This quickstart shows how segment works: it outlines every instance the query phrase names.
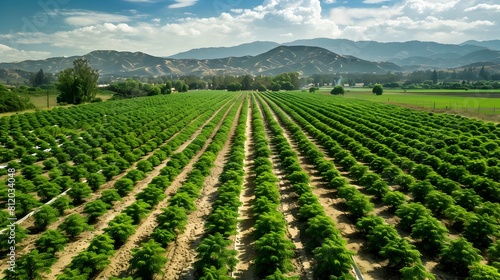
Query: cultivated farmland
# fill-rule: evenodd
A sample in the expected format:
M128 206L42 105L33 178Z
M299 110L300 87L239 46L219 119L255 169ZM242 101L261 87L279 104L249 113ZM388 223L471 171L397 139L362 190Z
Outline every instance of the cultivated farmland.
M500 259L500 125L451 115L436 114L365 101L300 92L246 92L200 91L68 107L0 118L0 177L2 181L0 222L3 230L0 237L2 277L17 279L216 279L466 279L499 279Z

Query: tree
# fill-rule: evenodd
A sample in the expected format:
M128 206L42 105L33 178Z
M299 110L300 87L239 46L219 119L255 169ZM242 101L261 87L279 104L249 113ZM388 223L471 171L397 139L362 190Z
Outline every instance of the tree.
M467 221L464 228L463 235L467 240L471 242L478 248L487 248L492 242L492 236L499 233L498 232L499 227L496 224L497 222L487 214L482 215L476 215Z
M154 240L150 239L147 243L142 243L140 247L132 249L132 258L130 261L131 269L136 270L137 275L139 275L144 279L153 279L154 274L161 272L167 260L168 259L162 255L167 251L162 248L160 244L156 243Z
M121 197L123 197L129 192L133 189L134 185L134 181L129 178L122 178L115 182L114 187L114 188Z
M343 246L339 245L338 241L336 241L331 238L326 238L322 245L313 250L314 257L317 263L315 270L315 276L319 279L329 279L330 276L334 276L339 277L343 275L348 274L352 268L353 261L351 256L355 253L348 250Z
M406 267L404 267L399 270L401 274L401 279L410 280L434 280L436 279L432 273L427 272L425 268L421 262L418 262L418 263L412 266Z
M134 224L139 224L139 223L143 217L144 218L149 213L150 209L151 206L147 203L141 200L137 200L126 208L125 207L124 213L131 217L133 220Z
M59 211L59 215L62 216L64 213L64 211L71 208L71 201L68 195L63 195L59 197L51 204L53 208L57 209Z
M330 93L333 95L344 95L344 91L345 92L343 87L339 85L337 86L336 86L332 89Z
M378 84L375 84L372 90L372 94L373 93L377 95L382 95L383 91L383 88L381 84L377 83Z
M34 77L33 80L33 86L39 86L45 83L45 75L42 69L40 69Z
M410 266L415 264L421 261L420 259L421 255L419 251L411 244L404 238L396 238L389 241L380 251L380 255L388 259L389 261L389 265L395 267L399 269L406 266Z
M24 255L16 262L16 267L15 271L8 270L7 275L8 279L27 279L32 280L39 279L43 279L41 274L44 273L50 272L50 268L56 260L52 254L46 253L41 253L40 254L38 250L34 250Z
M438 78L438 74L436 70L435 69L432 73L432 80L433 84L437 84Z
M37 188L37 193L38 195L41 199L41 201L45 202L60 194L61 192L61 187L57 184L50 182L48 182L41 185Z
M108 204L107 204L100 199L93 201L86 204L84 210L82 211L88 215L89 222L92 223L96 220L97 217L101 216L107 212Z
M89 186L85 183L77 183L67 192L68 196L72 198L75 205L78 205L82 203L84 198L89 198L92 192L92 191Z
M412 226L411 237L419 242L421 247L426 251L434 255L440 252L442 246L445 242L447 240L446 235L448 231L436 218L429 216L424 216L417 220Z
M471 268L469 272L469 277L465 279L468 280L495 280L500 279L500 274L497 268L489 266L482 264L476 264L471 267Z
M197 255L197 260L195 261L194 266L200 273L203 268L208 267L214 266L226 275L229 270L233 270L237 263L237 258L236 260L237 251L228 249L231 244L231 240L224 238L220 233L216 233L213 235L209 234L206 238L204 238L196 249Z
M7 230L0 234L0 250L9 250L12 245L10 242L12 242L10 238L10 234L11 232L10 227L9 230ZM15 236L14 237L15 244L19 244L25 239L28 237L28 233L29 231L23 228L17 224L15 224L14 227Z
M95 252L93 253L99 254L112 255L114 252L114 246L113 244L114 242L108 234L100 234L93 239L89 245L87 250L90 252Z
M97 90L97 83L99 76L98 71L91 68L88 61L85 59L81 58L73 61L73 68L68 68L60 72L58 80L58 88L61 92L57 99L57 103L65 102L71 104L78 104L92 101L95 97Z
M382 200L384 204L389 206L389 207L388 211L392 213L396 211L399 206L405 203L407 199L405 195L405 194L402 193L398 191L390 191L392 192L387 192L384 196Z
M258 276L271 275L277 268L284 272L287 272L293 269L293 264L291 263L291 259L295 254L293 249L295 248L294 244L288 239L284 233L279 233L274 232L266 234L257 240L256 239L255 246L257 256L255 259L256 268Z
M55 252L63 250L68 240L59 230L47 230L35 241L35 245L38 250L43 253L44 252L54 254Z
M499 239L494 243L487 249L488 263L488 264L497 267L499 270L500 268L500 239Z
M451 240L449 244L444 245L444 247L440 255L441 259L440 263L444 265L448 270L453 271L458 275L462 275L463 276L467 274L469 269L469 266L482 260L479 249L474 248L472 244L462 237L454 240Z
M76 237L78 235L84 231L92 228L87 223L86 219L80 215L75 213L68 216L64 222L59 226L59 229L63 230L72 238Z
M163 89L162 94L171 94L172 90L172 85L171 81L167 81L165 84L164 88Z
M35 229L39 231L40 231L44 230L47 226L56 220L59 216L59 212L51 206L49 205L43 205L34 215L34 221Z
M115 246L123 244L128 238L130 236L135 232L135 228L132 224L133 222L132 218L125 214L119 214L110 222L108 227L103 230L115 241Z

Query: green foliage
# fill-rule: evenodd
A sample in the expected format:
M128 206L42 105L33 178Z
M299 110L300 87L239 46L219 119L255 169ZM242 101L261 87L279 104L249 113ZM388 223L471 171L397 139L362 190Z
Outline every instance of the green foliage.
M349 274L353 264L352 256L355 253L348 250L343 246L338 244L338 242L329 238L324 240L321 246L313 250L314 257L317 262L317 265L314 272L317 279L327 279L331 276L339 277L340 276Z
M255 260L257 274L261 276L273 274L276 269L280 269L280 271L287 272L292 270L293 266L290 259L295 255L293 250L295 247L291 241L287 239L284 233L280 233L272 232L273 233L268 233L255 241L255 249L258 256Z
M49 205L43 205L34 215L34 224L35 228L37 231L41 231L45 229L48 225L55 221L56 221L59 216L59 212L51 206Z
M10 237L11 228L9 226L8 230L7 230L0 234L0 249L6 251L10 249L12 240ZM15 224L14 227L14 232L16 233L14 237L15 244L20 244L22 241L28 237L28 233L29 231L23 228L17 224Z
M91 222L91 223L95 221L97 217L101 216L107 212L108 205L106 203L99 199L97 199L97 200L87 203L83 211L85 213L88 215L89 222Z
M448 231L436 218L428 216L424 216L416 220L416 221L412 226L411 237L419 242L421 247L427 252L433 255L435 255L439 253L443 245L447 239L446 235Z
M344 95L345 90L344 89L342 86L338 85L336 86L332 89L330 93L333 95Z
M380 249L380 255L388 259L390 266L395 267L399 269L406 266L411 266L420 262L421 255L419 251L404 238L397 238L388 241L388 242L385 246Z
M375 84L373 88L372 89L372 93L378 95L382 95L383 92L383 88L381 84Z
M33 250L19 258L16 262L16 268L14 272L8 270L7 275L9 279L42 279L42 273L50 272L50 266L56 261L55 257L51 254L47 253L41 253L37 250Z
M68 196L72 198L75 205L78 205L82 203L84 198L89 198L92 192L92 191L89 186L85 183L77 183L72 186L71 190L67 191Z
M52 254L59 251L63 250L68 240L59 230L47 230L35 241L35 245L38 251L43 253L46 252Z
M78 214L75 213L68 216L66 219L58 228L66 232L66 233L69 237L73 238L77 236L81 233L86 230L90 230L92 227L87 224L87 220L83 217Z
M115 182L114 187L114 188L121 197L123 197L129 193L134 187L134 181L129 178L122 178Z
M476 215L467 221L464 228L463 235L468 241L473 243L475 247L480 248L487 248L492 242L493 235L498 235L499 227L497 224L497 222L486 214L484 215Z
M476 264L471 267L471 268L469 272L469 277L466 278L466 280L495 280L500 279L500 273L497 268L489 266L482 264Z
M125 243L129 236L130 236L135 232L135 228L133 225L133 221L131 217L126 214L119 214L110 222L108 227L103 230L115 241L115 248Z
M100 199L108 205L108 209L109 208L113 205L113 202L122 200L120 196L116 190L114 189L107 189L109 190L104 190L101 195L101 197Z
M64 211L71 208L71 200L67 195L63 195L59 197L51 204L51 206L59 211L59 215L62 216L64 213Z
M149 213L150 209L150 205L147 203L141 200L137 200L126 208L124 211L124 213L131 217L133 220L134 224L137 224Z
M140 247L132 249L132 258L130 261L131 269L135 270L137 275L139 275L144 279L153 279L154 275L162 271L162 269L167 261L167 258L162 255L167 251L162 248L160 244L151 239L146 243L142 243Z
M458 275L465 276L469 270L469 266L474 264L482 260L479 250L473 247L473 245L464 238L460 238L455 240L451 240L450 243L445 245L440 255L441 258L440 263L445 266L448 271L452 271Z
M31 103L29 98L25 97L21 97L11 91L1 84L0 85L0 113L21 111L29 109L34 109L35 105Z
M394 213L399 206L405 203L406 203L407 198L406 197L403 193L396 191L392 191L394 192L387 192L384 196L382 200L384 204L389 206L388 212Z
M410 280L436 280L435 276L431 273L426 271L426 270L422 263L418 262L420 263L414 264L416 265L404 267L399 270L401 274L401 279Z
M195 269L199 271L203 268L208 267L212 267L218 268L218 271L223 275L227 274L228 272L233 270L237 263L236 254L237 256L237 251L228 249L231 244L231 240L224 238L219 232L214 234L210 234L205 238L201 241L200 245L196 249L197 255L196 260L194 264Z
M88 61L84 59L78 59L73 62L73 68L68 68L60 72L58 80L58 88L61 93L57 98L58 103L64 102L70 104L78 104L92 101L95 97L97 90L97 81L99 77L98 71L91 68Z

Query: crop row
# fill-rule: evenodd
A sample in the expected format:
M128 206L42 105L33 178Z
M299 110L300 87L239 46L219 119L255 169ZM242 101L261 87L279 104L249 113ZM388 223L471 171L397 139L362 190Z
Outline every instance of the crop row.
M228 248L232 243L230 237L236 234L238 219L238 209L241 205L239 198L242 190L243 178L244 173L243 168L243 163L245 156L244 144L246 139L245 137L248 106L248 99L244 100L233 138L228 158L224 166L224 169L218 180L217 197L212 206L212 211L206 220L204 237L196 249L197 255L194 264L195 270L195 275L197 279L227 279L228 272L233 270L237 262L236 256L237 252Z
M455 241L448 242L445 237L447 230L440 224L438 220L431 216L431 212L417 202L424 202L438 217L446 208L446 203L451 204L450 200L442 200L443 195L437 191L422 193L420 182L415 182L413 178L408 175L404 174L389 162L376 156L361 152L363 148L352 145L348 138L341 138L342 129L334 130L323 125L313 118L302 115L318 128L335 136L345 147L349 147L352 153L359 156L370 164L370 168L381 174L386 181L403 185L411 188L413 197L417 203L405 204L405 197L401 193L389 191L385 182L381 181L381 177L375 173L367 173L366 166L359 166L353 158L349 159L349 155L334 147L335 143L330 143L324 136L320 136L321 140L334 155L340 164L349 169L352 176L366 187L368 192L374 194L379 201L382 197L384 202L390 205L393 211L399 206L397 213L401 218L401 228L412 231L412 236L423 250L433 255L441 253L441 264L447 264L452 269L456 269L459 274L467 273L467 265L471 264L480 259L477 250L472 248L471 244L462 239ZM464 235L478 246L482 241L489 245L489 239L496 230L495 222L483 216L479 216L465 223L468 230L464 231ZM456 263L461 260L454 260L448 263L449 257L453 255L453 249L465 245L474 262ZM291 115L304 114L302 110L297 108L294 104ZM304 127L318 136L318 131L313 130L306 121ZM489 251L494 250L500 245L494 243ZM277 103L284 108L283 100ZM465 262L466 256L462 256L462 261Z
M161 171L162 176L155 177L147 187L151 189L158 188L162 191L166 190L181 171L204 145L212 132L223 118L225 111L230 104L226 104L219 112L208 124L204 126L201 132L182 152L172 155L166 166ZM107 247L112 246L114 250L119 250L135 232L137 227L141 222L163 199L164 195L159 198L154 197L151 205L140 199L128 207L113 219L103 231L109 236ZM59 278L62 279L68 279L72 277L76 274L85 274L89 277L95 276L109 265L109 259L117 253L111 250L99 251L101 248L94 248L91 243L87 250L80 253L74 258L69 266ZM140 248L144 250L137 253L139 256L149 251L160 252L158 244L152 240ZM141 266L141 263L134 263L133 257L130 264L141 273L147 273L148 266ZM102 238L102 235L96 237L93 241ZM82 264L81 258L89 261ZM168 201L172 202L175 196ZM141 193L136 196L140 197Z
M137 169L131 170L121 179L115 182L114 189L110 190L106 190L102 193L101 198L86 205L84 211L87 215L89 219L94 220L99 216L104 214L111 206L113 202L119 199L120 195L125 196L133 187L136 182L144 177L146 172L149 172L153 166L157 166L178 147L189 138L192 134L213 112L207 111L199 118L175 137L149 157L147 161L142 161L142 164L138 164ZM73 237L79 234L82 230L87 229L85 218L77 214L74 214L69 216L60 227L67 229L67 226L76 225L67 233L69 237ZM137 195L138 199L156 199L157 191L151 185L151 188L147 188L141 193ZM129 210L133 212L137 206L144 206L143 200L129 206ZM48 236L50 237L53 232L51 232L39 238L44 240ZM68 207L68 200L64 207L60 209L63 211ZM56 248L62 248L65 244L59 244ZM89 194L87 190L84 194ZM86 196L82 195L81 199ZM60 205L64 205L62 202ZM198 114L199 112L194 112ZM16 237L20 235L19 233Z
M335 227L334 221L326 215L322 205L318 202L318 197L313 194L310 184L310 179L307 173L302 169L296 152L292 149L288 140L284 137L284 133L283 129L274 118L267 105L261 100L263 111L270 129L273 134L273 143L277 149L281 164L281 168L285 169L285 179L291 183L293 189L299 196L298 200L299 208L299 221L306 223L301 229L302 235L308 237L307 248L313 253L315 262L314 270L316 279L342 278L340 279L355 279L351 272L353 261L352 256L354 253L346 249L346 241L341 237L340 233ZM322 166L324 171L330 174L334 171L334 166L323 157L320 152L309 143L307 148L310 154L318 155L312 159L313 164ZM291 132L295 135L302 133L298 127L292 127L296 129ZM303 133L301 141L308 142ZM279 118L282 122L285 119Z

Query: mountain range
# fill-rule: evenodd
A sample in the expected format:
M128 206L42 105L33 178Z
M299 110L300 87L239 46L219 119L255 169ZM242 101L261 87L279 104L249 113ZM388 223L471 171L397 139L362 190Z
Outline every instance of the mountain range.
M82 57L88 60L92 68L99 69L101 75L124 76L131 76L196 75L202 76L223 74L232 75L243 75L248 74L259 75L275 75L285 72L299 71L303 76L318 73L359 72L370 73L385 73L389 71L402 71L401 67L389 62L373 62L350 56L342 56L320 47L304 46L278 46L264 53L254 56L229 57L214 59L177 59L156 57L140 52L121 52L109 50L105 51L94 51L82 56L49 58L44 60L31 61L31 60L15 63L0 63L0 69L19 69L24 71L35 72L42 68L45 72L56 73L72 66L72 62L76 59Z
M459 68L484 65L497 69L500 64L500 40L484 41L468 41L458 45L416 41L386 43L373 41L355 41L340 39L317 38L317 39L300 40L283 44L266 41L260 41L232 47L208 48L195 49L168 57L158 57L139 52L122 52L110 50L93 51L83 56L55 57L42 60L29 60L13 63L0 63L0 69L35 72L41 69L50 73L56 73L70 67L75 59L82 58L88 59L92 67L99 70L102 76L115 76L128 77L132 76L193 75L205 76L222 74L229 75L274 75L284 72L297 71L306 76L318 73L343 73L347 72L380 73L428 69Z
M460 44L445 44L433 42L416 41L398 42L355 41L343 39L315 38L317 39L310 39L298 40L282 44L285 46L314 46L323 48L340 55L354 56L365 60L379 62L392 62L408 70L423 69L450 68L455 68L474 63L490 61L491 58L495 59L497 55L490 53L493 57L484 54L466 56L476 52L485 50L500 51L500 40L481 41L470 40ZM255 55L266 52L280 44L268 41L259 41L231 47L209 48L201 48L179 53L168 58L185 59L189 58L196 59L206 59L226 57L229 53L233 56Z

